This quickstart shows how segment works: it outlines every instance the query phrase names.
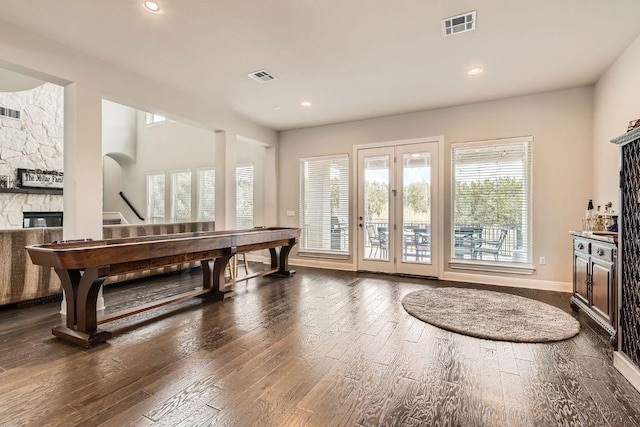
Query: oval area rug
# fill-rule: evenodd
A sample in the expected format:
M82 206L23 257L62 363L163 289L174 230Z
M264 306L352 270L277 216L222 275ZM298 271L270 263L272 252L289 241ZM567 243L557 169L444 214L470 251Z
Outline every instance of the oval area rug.
M578 321L560 309L542 302L519 296L493 291L459 288L437 288L417 291L407 294L402 301L404 309L414 317L443 329L470 336L494 340L531 343L557 341L570 338L579 333L580 325Z

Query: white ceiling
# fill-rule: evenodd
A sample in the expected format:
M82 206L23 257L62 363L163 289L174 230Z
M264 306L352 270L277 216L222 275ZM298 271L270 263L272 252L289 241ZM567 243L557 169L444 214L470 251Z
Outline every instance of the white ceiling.
M27 76L23 74L0 68L0 92L18 92L32 89L45 83L44 81Z
M620 53L640 34L640 0L270 0L261 2L242 0L158 0L166 12L161 17L143 12L140 0L30 0L26 1L0 0L0 19L100 59L206 100L213 106L227 108L255 122L282 130L396 114L592 84L602 75ZM441 18L477 9L477 31L444 38L441 33ZM245 75L263 68L279 79L261 85ZM478 65L486 70L479 76L466 75L467 68ZM306 108L300 106L302 100L310 100L314 106Z

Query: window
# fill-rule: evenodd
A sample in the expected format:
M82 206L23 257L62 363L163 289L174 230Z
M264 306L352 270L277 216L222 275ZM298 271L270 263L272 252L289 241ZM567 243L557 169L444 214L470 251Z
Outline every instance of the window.
M236 223L237 229L242 229L253 228L253 208L254 166L252 165L245 165L236 167Z
M165 173L159 173L157 174L151 174L147 175L147 222L152 223L165 223Z
M171 215L171 222L187 222L191 221L191 171L179 171L171 173L172 182Z
M146 115L146 119L145 123L148 125L157 124L162 123L166 121L166 118L163 116L158 114L148 113L147 111Z
M215 220L215 168L204 168L197 171L197 189L198 193L197 204L197 217L199 221Z
M452 149L452 229L452 260L465 260L498 264L531 263L531 137L469 143L453 144Z
M348 254L349 248L349 159L347 155L327 157L300 159L300 221L302 232L300 250L304 251L325 253L331 252Z

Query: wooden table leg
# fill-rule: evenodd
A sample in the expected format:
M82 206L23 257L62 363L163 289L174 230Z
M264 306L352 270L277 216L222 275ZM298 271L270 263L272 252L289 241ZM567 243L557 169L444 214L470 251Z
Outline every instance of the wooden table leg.
M52 334L66 340L88 347L104 342L111 338L111 332L97 329L97 299L100 288L109 275L109 267L93 267L83 271L79 270L73 270L55 269L60 278L65 292L67 304L67 315L66 326L60 326L53 329Z
M289 244L282 246L279 250L276 248L269 248L271 259L271 268L273 269L278 268L278 270L270 275L289 277L295 274L295 270L288 270L288 257L290 252L293 247L297 242L297 239L289 239Z
M211 294L215 299L222 300L230 298L237 294L230 287L225 285L225 273L226 267L229 261L236 253L236 247L232 247L228 252L214 260L202 260L201 262L203 273L203 289L211 289Z

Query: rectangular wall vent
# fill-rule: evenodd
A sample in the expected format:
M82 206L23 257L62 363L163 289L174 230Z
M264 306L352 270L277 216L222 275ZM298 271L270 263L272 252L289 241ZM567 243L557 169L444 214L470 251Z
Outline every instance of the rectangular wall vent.
M20 115L21 115L19 110L15 110L4 107L0 107L0 116L5 117L16 119L20 119Z
M442 30L445 37L461 33L475 30L476 24L476 11L466 12L466 13L446 18L442 20Z
M254 80L259 82L260 83L264 83L272 81L276 79L276 77L270 74L264 70L258 70L247 75Z

